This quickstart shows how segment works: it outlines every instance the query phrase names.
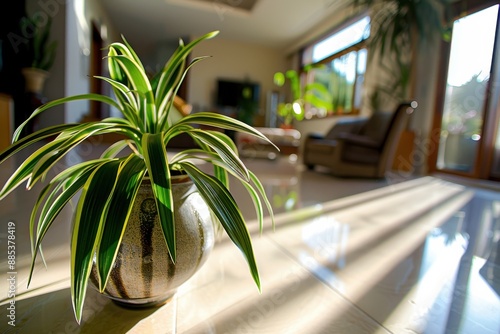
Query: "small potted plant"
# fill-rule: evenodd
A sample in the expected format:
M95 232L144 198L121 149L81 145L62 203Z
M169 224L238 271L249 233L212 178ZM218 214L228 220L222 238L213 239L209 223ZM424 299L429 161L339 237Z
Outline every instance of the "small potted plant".
M26 62L22 71L26 81L26 90L30 92L41 94L45 80L48 76L49 71L52 67L55 60L58 42L54 40L50 40L50 33L52 22L53 21L49 18L46 24L38 27L37 23L26 17L21 20L21 28L23 32L29 35L26 51L27 51Z
M50 75L49 71L54 64L58 42L50 39L50 32L53 20L49 17L47 21L42 25L27 17L23 17L20 22L22 34L26 37L25 52L23 58L23 66L21 70L25 83L25 94L16 115L16 125L18 125L23 121L28 118L31 112L37 107L48 101L43 93L45 84ZM37 119L33 119L24 129L23 135L33 132L37 126Z
M216 30L185 45L181 40L177 49L154 80L150 80L138 56L123 37L123 43L111 43L107 58L110 77L96 77L110 84L114 92L114 98L98 94L85 94L61 98L42 105L15 131L12 145L0 153L0 164L21 150L35 144L44 144L21 163L0 192L0 201L26 180L28 190L44 179L56 164L81 143L93 137L112 133L122 135L96 159L82 162L64 169L51 179L39 194L33 209L30 224L32 251L32 263L29 281L45 234L63 208L74 196L78 197L72 224L71 247L71 295L76 319L80 323L86 291L89 281L100 291L123 303L127 296L134 302L148 305L155 301L148 296L130 296L140 288L123 286L126 263L131 254L123 255L129 244L142 248L137 261L140 269L128 270L126 274L136 271L143 272L140 285L151 291L171 289L173 284L177 286L190 277L202 261L203 256L191 250L197 247L202 251L210 248L209 241L213 239L208 228L205 237L196 234L209 212L211 217L222 226L231 240L242 252L247 261L254 281L260 290L260 281L249 232L238 205L229 190L230 175L245 186L254 203L261 229L265 205L272 218L272 209L260 180L241 162L234 144L223 131L206 130L216 128L247 133L269 142L264 135L249 125L227 116L210 112L200 112L181 117L174 115L173 102L180 85L188 69L205 57L195 58L188 64L186 59L195 45L218 34ZM30 119L55 106L77 100L93 100L108 104L122 112L123 118L110 117L97 122L56 125L41 129L23 138L18 137L23 128ZM198 147L167 154L167 143L181 133L188 134L197 142ZM213 165L213 173L203 172L194 161L199 160ZM188 216L194 236L178 222L183 214ZM190 198L192 194L198 194L188 210L177 202ZM168 282L155 289L157 276L163 276ZM132 240L126 241L134 226L143 234L131 236ZM117 296L113 296L113 279L120 275L120 284L115 284ZM189 253L195 260L183 260L184 253ZM156 243L153 247L144 243L154 239ZM175 190L178 182L185 190ZM182 274L181 278L170 277L178 273ZM156 251L160 244L164 246L162 251ZM194 267L189 266L191 261L196 262ZM139 223L131 222L134 216ZM169 295L162 295L163 301Z

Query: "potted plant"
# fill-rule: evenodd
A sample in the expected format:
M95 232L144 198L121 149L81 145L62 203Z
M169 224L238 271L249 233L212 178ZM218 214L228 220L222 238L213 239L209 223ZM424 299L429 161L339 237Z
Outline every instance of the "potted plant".
M62 170L50 180L40 193L34 206L30 222L32 261L29 282L45 234L65 205L74 197L78 198L72 224L71 247L71 294L76 319L80 323L86 290L90 278L101 292L107 291L110 280L123 273L112 273L125 263L125 257L120 254L131 223L129 219L136 214L149 232L147 236L134 236L142 243L147 239L158 238L165 247L164 257L173 264L181 267L183 237L179 239L175 186L176 181L184 184L186 178L195 188L189 187L189 193L198 193L204 203L196 202L193 208L206 205L214 219L223 227L232 241L242 252L248 263L253 278L260 291L260 281L250 236L238 205L229 191L230 174L243 184L254 202L259 222L262 229L264 201L272 218L272 209L259 180L240 160L234 143L221 131L203 130L198 125L247 133L272 143L262 134L243 122L217 113L201 112L181 117L172 113L174 99L187 70L205 57L195 58L188 64L186 59L195 45L218 34L215 30L185 45L182 40L155 80L150 81L138 56L123 37L123 43L111 43L107 57L110 77L96 77L110 84L114 92L114 98L98 94L86 94L67 97L49 102L38 108L15 132L12 145L0 153L0 164L21 150L34 144L44 144L24 160L0 191L0 201L26 180L28 190L45 178L58 161L84 141L92 137L111 133L122 135L97 159L85 161ZM77 100L93 100L108 104L122 112L123 118L110 117L97 122L77 124L61 124L45 128L20 139L20 132L29 120L55 106ZM168 142L181 133L188 134L199 144L198 148L189 149L168 155L166 149ZM203 172L193 161L200 160L213 164L213 174ZM138 206L134 202L144 186L152 194ZM140 257L142 272L154 260L142 253ZM148 224L159 223L156 235ZM161 267L165 272L164 276L170 276L170 270ZM198 223L199 217L191 217ZM184 179L179 181L174 174ZM145 299L139 302L151 302Z
M54 64L57 48L57 41L53 40L50 40L50 32L52 21L50 16L46 24L40 26L32 20L26 17L21 20L21 28L24 33L29 35L28 37L26 63L22 71L26 81L26 90L30 92L38 93L42 92L44 82L48 76L48 72Z
M300 73L295 70L288 70L285 72L276 72L273 79L275 84L280 87L284 86L288 78L292 95L292 101L290 102L278 104L278 113L283 119L283 128L291 128L294 120L300 121L304 119L305 115L305 105L308 103L318 108L323 108L329 110L332 108L331 101L332 101L331 94L325 86L317 82L310 83L303 85L301 81ZM303 71L306 74L314 68L318 67L318 65L306 65Z
M47 102L43 94L44 85L49 75L49 71L52 67L55 60L58 42L50 39L50 33L52 22L50 16L45 24L41 25L33 20L23 16L20 23L23 34L26 38L24 64L21 72L25 81L25 94L19 108L18 115L19 120L16 120L16 126L29 117L30 113L37 107ZM37 120L33 119L31 123L26 126L22 136L35 131Z

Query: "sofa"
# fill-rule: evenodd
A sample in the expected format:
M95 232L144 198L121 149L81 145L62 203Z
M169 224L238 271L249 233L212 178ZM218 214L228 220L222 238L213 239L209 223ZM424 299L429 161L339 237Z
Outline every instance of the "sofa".
M307 135L303 147L303 162L311 171L317 166L327 167L333 175L343 177L354 177L383 178L388 170L392 169L392 164L401 134L408 124L409 117L417 106L416 101L400 103L394 111L376 111L369 117L348 117L342 118L324 135L312 133Z

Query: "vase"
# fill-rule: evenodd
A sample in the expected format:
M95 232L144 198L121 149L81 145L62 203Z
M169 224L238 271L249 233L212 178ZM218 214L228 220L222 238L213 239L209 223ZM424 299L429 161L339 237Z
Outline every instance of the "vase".
M25 79L25 91L33 93L40 95L42 95L45 82L49 76L49 72L40 69L34 68L23 68L22 73Z
M171 178L174 204L176 247L177 256L175 264L171 261L157 213L155 201L149 180L145 179L139 189L118 253L103 294L122 306L133 307L149 307L165 303L176 293L177 289L197 272L205 262L214 245L214 227L212 217L208 207L197 190L193 182L186 176L175 177ZM97 273L95 265L90 276L91 283L97 290Z

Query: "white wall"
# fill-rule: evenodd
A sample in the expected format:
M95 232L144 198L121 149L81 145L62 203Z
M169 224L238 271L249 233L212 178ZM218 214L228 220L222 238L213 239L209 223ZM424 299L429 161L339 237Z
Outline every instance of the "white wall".
M68 23L66 29L67 33L66 37L68 46L67 51L68 63L66 75L67 79L66 95L74 95L88 93L90 90L90 80L98 80L89 77L90 71L90 49L92 41L92 25L95 24L100 33L104 46L111 42L120 41L119 34L108 24L109 20L106 16L98 0L73 0L67 2L67 9ZM66 122L79 122L89 111L90 101L77 101L66 105Z
M89 39L84 47L88 49L81 49L84 45L82 41L84 37L79 20L81 17L77 16L77 11L84 9L79 7L80 1L68 1L66 7L67 22L66 27L66 60L67 64L65 74L66 85L64 95L68 96L86 93L89 92L88 72L89 68L89 63L88 48L90 41ZM65 121L68 123L79 122L84 114L89 110L89 101L76 101L65 105ZM86 38L90 38L87 34Z
M247 79L250 81L259 83L261 88L260 97L260 111L264 114L266 107L266 99L268 91L278 90L273 81L274 72L286 70L286 58L282 51L257 45L248 44L230 40L220 39L217 35L215 38L208 40L202 42L195 47L192 53L192 57L205 56L211 56L211 58L206 59L194 66L191 70L188 81L188 94L187 101L197 109L202 110L211 110L214 106L214 97L217 89L216 82L217 78L241 80Z

